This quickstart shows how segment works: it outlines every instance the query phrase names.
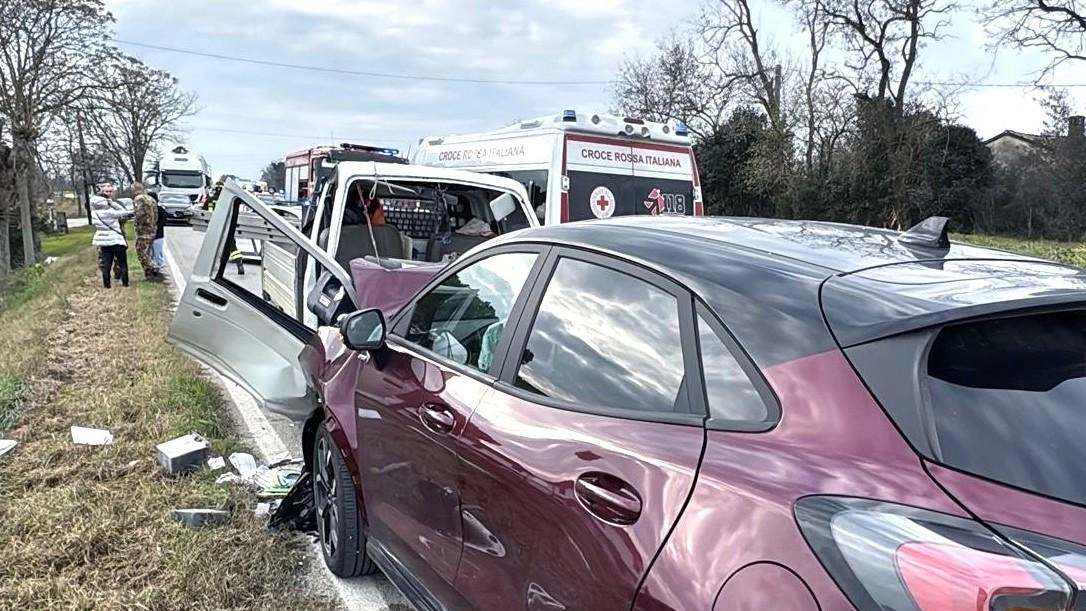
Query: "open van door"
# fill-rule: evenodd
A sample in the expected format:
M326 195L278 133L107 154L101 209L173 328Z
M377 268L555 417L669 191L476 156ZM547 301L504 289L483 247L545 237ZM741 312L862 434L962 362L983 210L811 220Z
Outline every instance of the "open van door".
M247 390L264 409L297 420L305 419L313 411L314 399L298 363L298 356L315 331L274 308L224 276L229 253L226 249L231 232L238 238L291 243L314 259L328 273L323 277L333 290L327 291L350 308L357 300L353 284L347 272L288 221L229 179L224 185L214 212L209 220L204 240L168 333L169 342Z

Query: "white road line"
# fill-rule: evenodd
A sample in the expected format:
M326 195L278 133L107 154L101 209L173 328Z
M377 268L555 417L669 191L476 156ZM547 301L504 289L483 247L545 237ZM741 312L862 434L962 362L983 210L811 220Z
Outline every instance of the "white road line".
M287 447L271 425L252 397L242 388L213 370L208 369L217 379L239 411L243 425L253 439L257 450L265 461L287 454ZM339 578L332 574L324 564L319 545L313 545L310 550L319 573L334 589L346 609L357 611L381 611L389 609L387 600L375 583L373 577L350 580ZM175 302L179 301L187 286L187 280L171 251L168 239L164 244L164 256L176 286Z

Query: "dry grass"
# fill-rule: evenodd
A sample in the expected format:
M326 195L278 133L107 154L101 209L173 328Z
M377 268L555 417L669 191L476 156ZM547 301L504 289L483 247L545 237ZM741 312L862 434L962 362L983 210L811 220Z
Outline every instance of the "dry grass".
M164 287L134 281L132 289L102 290L93 275L94 250L85 248L36 274L12 299L0 302L0 434L21 444L0 459L0 609L44 610L107 609L309 610L334 608L335 602L304 587L305 546L291 536L268 534L253 513L254 500L246 494L214 484L215 475L204 469L188 477L170 478L153 461L156 443L194 430L211 439L215 455L238 449L216 388L162 341L169 319L169 299ZM172 510L183 506L232 509L234 518L226 526L189 530L173 520ZM109 428L115 444L100 448L76 446L70 440L69 428L73 424Z

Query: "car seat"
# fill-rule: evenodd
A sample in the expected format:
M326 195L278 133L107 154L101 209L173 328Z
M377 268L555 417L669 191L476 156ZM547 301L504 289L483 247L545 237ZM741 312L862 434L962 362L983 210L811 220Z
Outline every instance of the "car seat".
M388 224L372 225L373 241L370 237L368 225L342 225L339 243L334 259L345 269L350 269L350 261L372 255L402 259L410 258L405 254L404 241L400 233L394 226ZM327 243L329 229L325 228L319 235L319 243ZM376 242L377 252L374 252L374 242Z

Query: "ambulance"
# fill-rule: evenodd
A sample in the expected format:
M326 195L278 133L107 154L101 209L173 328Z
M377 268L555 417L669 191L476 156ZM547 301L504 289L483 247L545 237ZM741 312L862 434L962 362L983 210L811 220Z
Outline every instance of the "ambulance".
M494 131L472 134L422 138L411 160L414 164L468 170L513 178L526 187L539 220L545 225L633 214L704 215L701 188L689 131L682 123L667 124L605 114L588 114L565 109L561 114L524 121Z

